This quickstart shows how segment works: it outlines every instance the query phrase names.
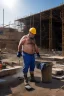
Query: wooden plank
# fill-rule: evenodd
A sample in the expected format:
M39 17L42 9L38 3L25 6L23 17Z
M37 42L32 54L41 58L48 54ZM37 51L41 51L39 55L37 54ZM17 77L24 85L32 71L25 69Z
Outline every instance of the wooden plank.
M62 75L64 71L62 70L64 69L58 68L52 68L52 74L57 75Z
M17 70L21 69L23 67L19 66L16 66L11 68L5 69L0 70L0 77L3 77L4 76L16 74Z
M64 75L62 76L56 76L52 75L52 78L55 79L61 80L64 79Z

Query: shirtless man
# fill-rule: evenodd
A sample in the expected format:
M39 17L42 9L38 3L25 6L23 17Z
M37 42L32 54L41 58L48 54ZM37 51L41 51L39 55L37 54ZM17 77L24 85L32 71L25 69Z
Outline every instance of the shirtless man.
M18 46L18 50L17 57L23 56L24 65L23 68L24 79L24 83L25 85L28 84L28 77L27 79L28 68L30 68L30 73L31 79L30 80L31 82L35 82L34 74L35 62L35 56L34 55L36 51L37 56L40 57L38 48L35 42L35 41L34 37L36 33L36 29L33 27L29 29L29 34L25 35L21 38ZM22 50L22 55L21 52L21 48Z

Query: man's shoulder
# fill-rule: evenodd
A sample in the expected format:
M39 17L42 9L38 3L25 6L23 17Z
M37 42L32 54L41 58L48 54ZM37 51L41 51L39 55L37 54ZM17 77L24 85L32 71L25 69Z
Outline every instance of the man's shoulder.
M23 38L23 39L28 37L26 36L28 35L24 35L21 39Z

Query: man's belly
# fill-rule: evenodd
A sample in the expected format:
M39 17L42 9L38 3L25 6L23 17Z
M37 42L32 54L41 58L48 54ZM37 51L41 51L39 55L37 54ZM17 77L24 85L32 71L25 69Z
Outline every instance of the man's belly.
M35 52L35 46L32 44L26 44L28 45L23 45L23 51L29 54L34 54Z

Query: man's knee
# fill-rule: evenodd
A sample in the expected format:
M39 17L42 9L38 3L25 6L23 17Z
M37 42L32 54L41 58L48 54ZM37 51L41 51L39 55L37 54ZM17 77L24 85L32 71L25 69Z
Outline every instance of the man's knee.
M30 66L30 71L34 71L35 67L35 64L32 64L32 66Z
M28 68L23 68L23 73L27 73L28 72Z
M28 71L29 66L26 64L24 64L23 71L23 73L27 73Z

